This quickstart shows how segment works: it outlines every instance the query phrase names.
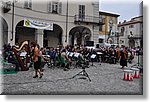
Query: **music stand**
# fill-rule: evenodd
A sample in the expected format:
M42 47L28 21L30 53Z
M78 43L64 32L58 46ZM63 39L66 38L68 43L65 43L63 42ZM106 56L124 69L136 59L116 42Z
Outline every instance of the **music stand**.
M96 54L92 54L90 58L91 58L91 62L92 62L91 66L93 66L97 68L97 66L93 64L93 60L96 58Z
M98 52L97 53L99 57L99 63L101 66L101 62L102 54L104 53Z
M142 66L139 61L140 60L139 55L139 50L137 54L138 54L138 62L130 67L135 67L141 70L144 70L142 68ZM144 71L142 71L142 72L143 72Z
M73 76L71 79L74 78L79 75L87 77L91 83L91 80L88 74L85 69L85 66L82 66L82 71Z
M77 68L77 66L79 59L80 53L74 53L75 64L75 68Z
M23 57L25 57L27 54L27 52L21 52L20 56Z

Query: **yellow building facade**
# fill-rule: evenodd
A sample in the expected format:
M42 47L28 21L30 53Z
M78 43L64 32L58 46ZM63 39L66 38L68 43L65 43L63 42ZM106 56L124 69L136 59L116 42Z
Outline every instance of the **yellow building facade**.
M101 26L100 27L99 32L100 36L104 36L105 38L105 42L107 42L108 36L109 35L114 34L114 36L117 29L118 19L118 17L121 15L117 14L111 13L100 11L99 12L99 16L104 19L104 24Z

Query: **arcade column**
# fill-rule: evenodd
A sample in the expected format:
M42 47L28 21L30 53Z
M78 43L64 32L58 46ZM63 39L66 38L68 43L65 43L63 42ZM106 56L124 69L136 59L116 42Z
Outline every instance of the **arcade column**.
M42 29L38 29L36 30L35 31L35 39L40 46L41 47L43 47L43 40L44 30Z

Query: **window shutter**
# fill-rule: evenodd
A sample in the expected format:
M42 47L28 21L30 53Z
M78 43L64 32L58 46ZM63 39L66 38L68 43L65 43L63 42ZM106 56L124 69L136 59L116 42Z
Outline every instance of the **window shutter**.
M62 11L62 4L63 3L59 2L59 11L58 11L61 15Z

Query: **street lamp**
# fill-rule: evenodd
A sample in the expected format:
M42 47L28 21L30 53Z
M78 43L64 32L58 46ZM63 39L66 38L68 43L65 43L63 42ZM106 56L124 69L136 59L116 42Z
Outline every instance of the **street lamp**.
M10 39L12 42L13 38L14 28L14 2L16 1L13 0L12 3L12 38Z
M68 25L68 0L67 0L66 11L66 31L65 42L67 42L67 37Z
M117 38L117 43L119 47L119 36L120 36L118 31L117 30L115 35Z

